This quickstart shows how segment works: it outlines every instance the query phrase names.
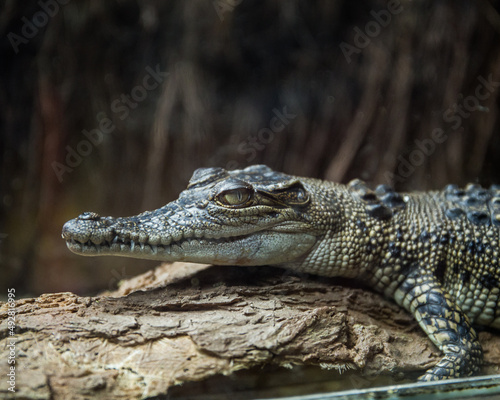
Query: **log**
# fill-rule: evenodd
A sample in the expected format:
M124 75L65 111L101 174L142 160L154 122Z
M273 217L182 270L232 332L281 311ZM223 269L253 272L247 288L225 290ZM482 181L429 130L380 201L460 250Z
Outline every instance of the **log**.
M2 360L15 359L15 364L1 363L2 383L0 392L1 398L32 399L140 399L163 395L169 398L223 398L216 395L238 390L241 397L283 394L283 387L291 394L314 391L354 388L414 379L438 360L440 355L410 315L389 300L350 281L293 274L273 267L225 267L183 263L166 264L122 283L118 290L95 297L81 297L71 293L44 294L36 298L16 300L13 304L2 303L0 307L0 332ZM500 334L486 330L479 333L485 352L484 373L498 373L500 369ZM15 392L10 391L5 379L11 366L15 366ZM16 310L15 326L9 325L8 310Z

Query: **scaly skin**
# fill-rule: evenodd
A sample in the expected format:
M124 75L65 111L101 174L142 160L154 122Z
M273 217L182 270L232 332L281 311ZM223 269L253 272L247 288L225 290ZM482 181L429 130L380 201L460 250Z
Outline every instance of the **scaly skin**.
M158 209L127 218L101 217L94 213L86 213L64 224L62 235L71 251L84 255L113 255L169 261L185 261L226 265L273 265L328 277L339 276L359 279L389 297L414 315L420 326L444 355L437 365L419 379L426 381L471 375L479 370L482 362L482 350L472 323L500 328L500 269L499 264L500 190L496 188L484 189L477 185L468 185L464 190L450 185L444 191L404 193L400 194L381 184L374 192L357 179L346 185L278 173L265 166L259 165L231 172L220 168L199 169L195 172L186 190L181 193L178 199Z

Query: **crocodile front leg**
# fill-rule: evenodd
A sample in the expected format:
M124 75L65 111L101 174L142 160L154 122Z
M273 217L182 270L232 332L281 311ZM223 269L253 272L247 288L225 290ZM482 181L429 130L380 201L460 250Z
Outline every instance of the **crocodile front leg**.
M420 270L409 275L395 293L395 300L414 315L420 326L424 330L435 345L444 353L444 357L432 368L419 378L420 381L431 381L470 375L480 370L483 357L482 349L475 331L470 324L467 317L458 306L450 295L446 293L434 276Z

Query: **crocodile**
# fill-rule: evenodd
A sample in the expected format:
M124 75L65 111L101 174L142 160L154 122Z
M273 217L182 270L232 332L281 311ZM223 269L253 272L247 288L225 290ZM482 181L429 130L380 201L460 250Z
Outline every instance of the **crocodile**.
M275 171L264 165L254 165L244 169L229 171L222 168L201 168L195 171L187 187L177 199L154 211L147 211L132 217L103 217L93 212L86 212L64 224L62 236L71 252L87 256L112 255L167 261L184 261L222 265L271 265L322 276L354 278L390 298L412 314L420 326L443 355L436 365L424 373L418 380L431 381L472 375L480 370L484 355L473 324L500 329L500 186L484 188L477 184L470 184L463 188L451 184L440 191L398 193L383 183L372 190L360 179L343 184L289 175Z

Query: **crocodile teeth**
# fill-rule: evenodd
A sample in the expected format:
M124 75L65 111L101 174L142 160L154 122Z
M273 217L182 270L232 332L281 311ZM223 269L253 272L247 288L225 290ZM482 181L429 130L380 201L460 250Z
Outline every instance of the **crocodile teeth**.
M176 255L182 255L190 246L204 246L216 242L226 242L237 238L220 237L217 235L211 234L200 237L193 238L192 234L196 232L190 231L189 237L184 237L176 243L172 243L172 237L162 238L163 243L151 243L147 241L144 242L136 239L131 239L129 236L123 237L116 235L110 240L104 240L102 243L98 244L89 239L85 242L81 242L73 238L68 239L68 245L70 242L72 246L79 249L79 251L86 251L93 253L108 252L117 253L121 252L126 253L133 253L137 254L141 253L154 255L155 256L163 254L167 256Z

